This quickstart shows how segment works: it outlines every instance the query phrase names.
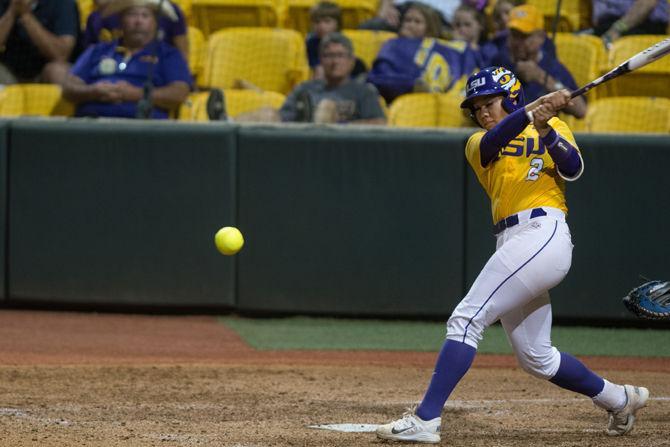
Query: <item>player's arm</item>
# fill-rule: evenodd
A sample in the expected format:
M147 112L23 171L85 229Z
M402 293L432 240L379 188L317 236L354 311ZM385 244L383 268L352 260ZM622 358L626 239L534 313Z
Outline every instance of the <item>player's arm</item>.
M75 45L75 36L67 34L57 35L53 33L43 26L32 12L28 5L24 0L24 7L21 11L19 19L25 29L31 40L45 58L50 61L66 61L69 57Z
M532 102L524 107L517 110L508 115L493 128L488 131L482 139L480 147L480 158L481 166L485 167L492 162L497 159L500 151L509 144L509 142L522 132L532 121L532 111L545 102L551 102L553 109L557 111L565 107L570 104L569 91L567 100L565 97L566 90L545 95Z
M561 177L569 181L577 180L582 174L584 167L583 160L580 153L572 143L566 138L557 132L548 122L558 112L551 102L547 102L536 107L528 116L533 118L533 123L539 134L541 140L555 164Z
M16 11L13 2L9 2L9 4L4 14L0 18L0 47L4 48L9 34L13 28L16 20Z
M527 116L525 109L521 108L508 115L503 119L494 127L485 133L480 144L480 158L481 166L485 167L497 159L500 152L511 140L521 133L530 122Z
M603 36L603 38L606 42L610 42L619 38L624 33L630 29L635 27L645 21L652 12L653 10L661 0L635 0L623 17L616 21Z

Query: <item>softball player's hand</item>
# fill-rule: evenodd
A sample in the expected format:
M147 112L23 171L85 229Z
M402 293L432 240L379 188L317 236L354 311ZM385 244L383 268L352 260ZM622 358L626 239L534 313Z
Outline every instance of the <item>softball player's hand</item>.
M548 104L543 104L534 109L532 113L533 119L533 124L535 128L538 132L541 137L545 136L550 132L551 128L548 123L549 120L556 115L556 111L551 104L547 103Z
M545 95L541 99L543 104L549 103L557 112L571 104L571 99L570 92L566 89L562 89Z

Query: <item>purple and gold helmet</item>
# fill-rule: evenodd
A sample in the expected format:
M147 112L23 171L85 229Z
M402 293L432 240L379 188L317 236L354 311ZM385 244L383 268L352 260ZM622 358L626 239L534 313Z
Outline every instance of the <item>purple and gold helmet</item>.
M517 77L509 70L503 67L488 67L471 76L467 81L466 86L466 98L461 104L461 108L466 108L472 110L472 99L477 97L493 95L500 95L504 97L502 103L504 110L510 113L524 106L525 104L524 96L521 84Z

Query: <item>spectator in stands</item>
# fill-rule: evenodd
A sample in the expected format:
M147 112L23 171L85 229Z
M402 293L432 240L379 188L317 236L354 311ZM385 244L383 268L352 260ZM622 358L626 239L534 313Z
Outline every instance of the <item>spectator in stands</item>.
M83 42L84 48L102 41L108 42L119 37L121 32L120 27L120 18L118 14L113 14L103 18L102 11L108 3L116 1L117 0L95 0L96 8L88 17L83 37ZM189 45L188 38L188 28L184 14L180 7L174 2L170 2L177 15L177 20L174 21L167 17L163 16L159 17L159 39L163 40L179 49L185 60L188 60Z
M607 45L622 36L634 34L666 34L669 20L669 5L667 0L593 0L592 5L593 30L596 35L601 36Z
M398 32L402 21L402 17L409 7L417 1L401 0L381 0L376 17L359 25L360 29L380 30L387 31ZM453 15L453 11L459 6L462 0L420 0L420 3L432 8L438 13L444 27L450 23Z
M376 17L361 24L358 28L365 29L380 30L398 32L402 21L402 17L409 7L414 4L419 3L432 8L439 14L446 32L453 22L454 11L462 4L467 4L483 12L489 0L381 0Z
M324 73L324 78L307 81L297 86L289 95L279 111L279 120L286 122L294 121L326 123L385 124L386 120L380 104L378 94L373 86L352 80L351 75L354 65L353 47L350 40L345 36L339 33L331 33L322 39L320 45L320 58L322 62Z
M509 31L507 24L509 19L509 13L514 7L523 4L524 0L498 0L493 7L491 21L494 27L493 34L489 40L481 45L480 52L483 66L488 66L492 65L492 61L499 51L507 46ZM545 39L541 51L545 54L549 54L554 58L556 53L555 46L551 39Z
M104 15L120 12L121 35L118 40L89 46L75 63L65 83L63 93L65 98L77 104L76 116L111 117L124 117L128 118L143 117L146 104L143 86L150 80L153 88L147 89L150 93L150 104L154 105L146 115L155 118L167 118L169 111L177 108L188 96L192 82L188 67L181 53L175 48L156 38L159 14L163 14L175 21L179 18L170 3L157 0L118 0L105 6Z
M68 61L74 49L79 31L78 9L74 0L5 0L0 3L0 47L4 48L0 55L0 84L27 83L33 82L62 83L69 68Z
M455 10L453 21L454 38L464 41L469 44L474 51L479 51L481 46L486 43L488 32L486 24L486 17L483 12L468 4L463 4Z
M313 79L323 79L324 75L319 56L319 47L321 39L327 35L334 32L339 32L341 28L341 20L342 12L340 7L335 3L323 1L314 5L310 11L310 16L312 31L308 35L306 39L307 56ZM354 68L352 72L352 77L356 78L367 73L367 68L361 60L356 58Z
M522 3L518 0L497 0L492 11L491 20L493 27L493 34L494 36L507 31L507 25L509 18L509 14L512 9Z
M522 82L526 99L530 102L550 92L568 88L573 90L578 88L572 76L565 66L560 63L555 54L543 51L543 47L548 38L544 30L544 18L538 9L534 5L526 4L515 7L511 10L508 24L509 32L507 39L507 45L501 49L491 61L491 65L503 66L516 73ZM586 103L583 97L577 97L564 111L579 118L584 117L586 112Z
M412 5L404 14L398 38L387 41L380 51L368 76L368 81L375 85L383 97L390 103L399 95L414 92L445 92L452 88L457 81L466 77L479 66L476 55L463 41L446 44L435 40L441 33L440 20L432 9L418 3Z

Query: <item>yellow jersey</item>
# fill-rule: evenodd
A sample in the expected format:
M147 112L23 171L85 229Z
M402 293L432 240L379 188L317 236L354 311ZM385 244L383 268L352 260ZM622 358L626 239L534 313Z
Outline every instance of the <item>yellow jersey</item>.
M467 142L465 153L468 161L491 201L491 210L494 223L523 210L546 206L560 209L567 214L565 195L565 181L559 174L552 159L532 123L526 127L520 134L509 142L507 146L500 151L499 157L483 168L480 164L480 143L486 131L480 131L472 135ZM555 117L547 122L558 134L578 150L574 137L566 123Z

